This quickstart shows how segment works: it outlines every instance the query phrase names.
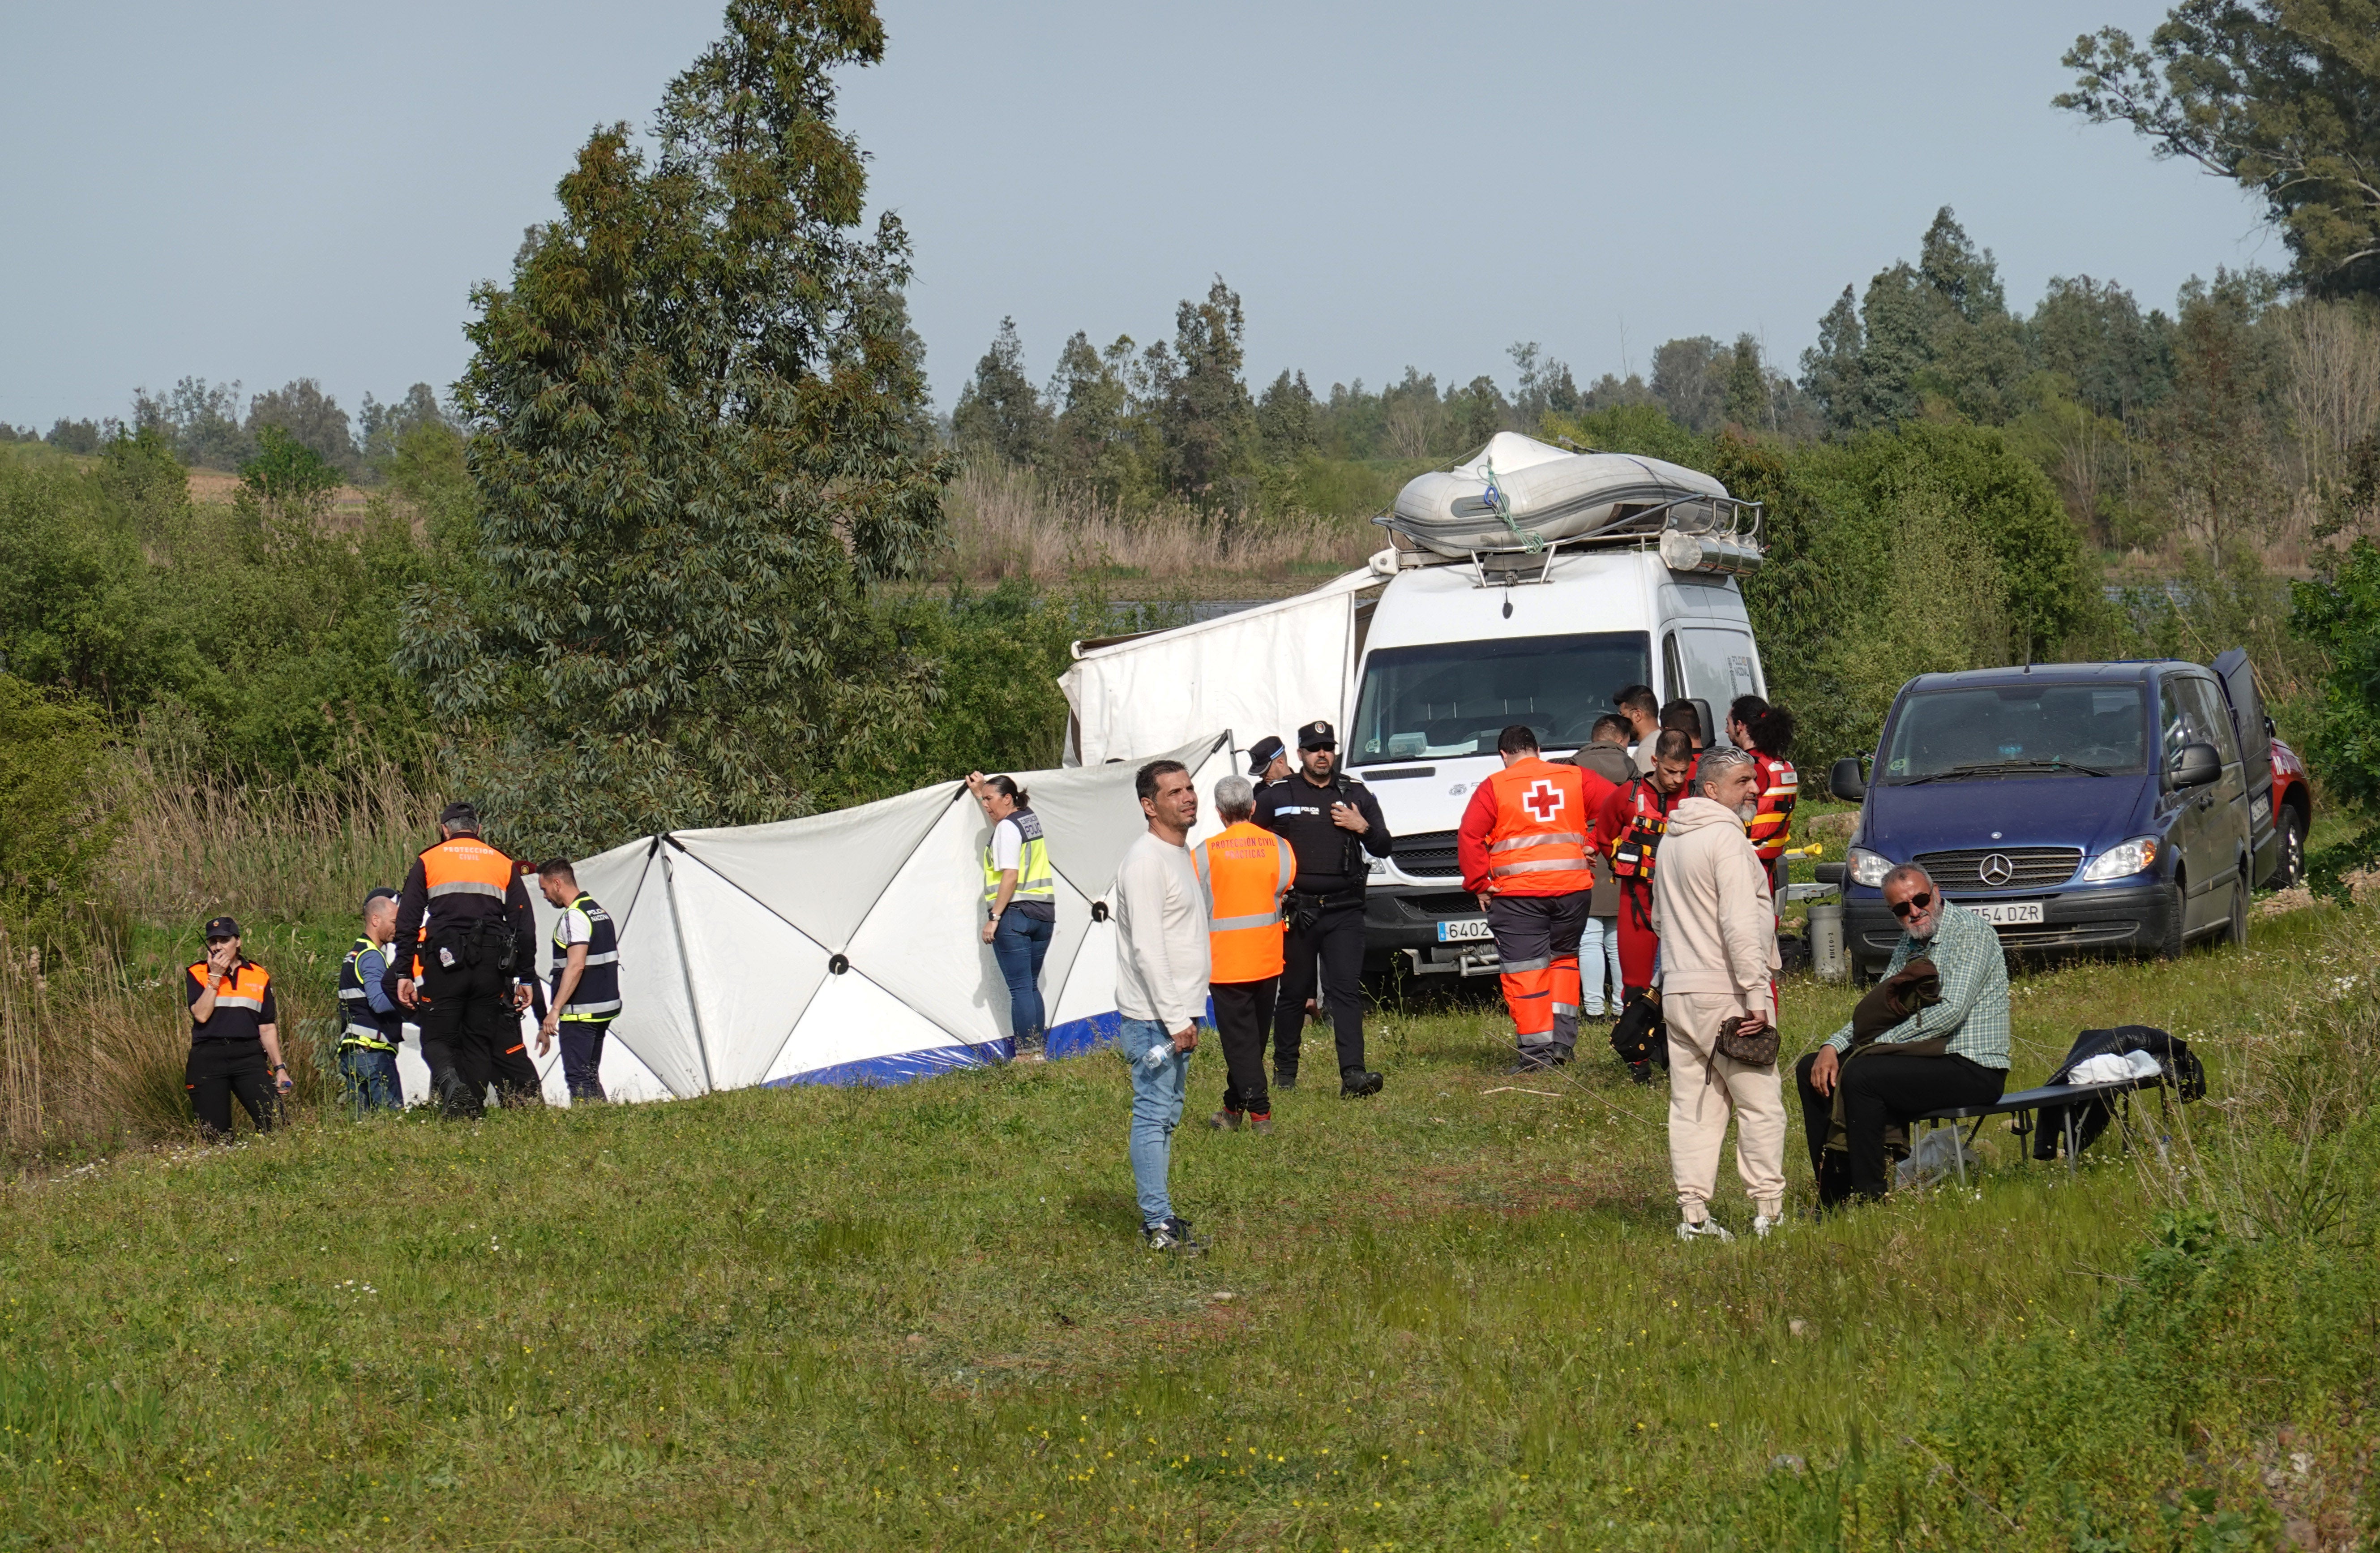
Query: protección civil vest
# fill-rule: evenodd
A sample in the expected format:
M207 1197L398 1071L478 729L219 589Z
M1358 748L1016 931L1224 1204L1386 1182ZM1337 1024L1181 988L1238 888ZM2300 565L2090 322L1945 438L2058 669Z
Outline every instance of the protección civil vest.
M1533 754L1486 778L1497 816L1488 842L1488 878L1497 894L1508 896L1553 896L1590 891L1595 883L1586 851L1594 817L1586 809L1582 771L1574 765L1554 765Z
M343 1018L343 1030L338 1043L341 1048L353 1047L385 1052L395 1051L401 1039L401 1014L382 1015L372 1009L359 965L361 955L382 950L372 940L358 937L342 961L337 989Z
M551 981L557 989L568 963L568 948L564 930L567 911L576 910L585 914L590 928L584 968L569 1002L561 1007L558 1017L564 1021L602 1021L613 1018L623 1007L619 989L617 940L613 920L589 895L582 892L565 908L565 917L557 923L552 944Z
M456 835L420 853L427 899L426 918L434 927L459 916L468 918L503 917L508 892L516 871L513 859L473 834Z
M213 1008L217 1017L201 1025L193 1021L193 1038L252 1037L259 1034L271 996L269 973L260 965L242 958L216 993ZM212 967L203 960L190 965L187 972L202 995L209 982ZM222 1018L227 1012L233 1017Z
M999 824L1015 824L1022 841L1018 862L1016 886L1011 897L1012 904L1033 901L1054 904L1054 872L1050 866L1038 816L1028 808L1020 808ZM988 910L996 903L1001 881L992 846L988 841L981 855L985 879L983 901Z
M1279 898L1295 881L1295 854L1287 841L1245 819L1231 826L1193 851L1193 860L1208 904L1210 935L1210 981L1220 984L1251 983L1279 977L1284 968L1283 923Z

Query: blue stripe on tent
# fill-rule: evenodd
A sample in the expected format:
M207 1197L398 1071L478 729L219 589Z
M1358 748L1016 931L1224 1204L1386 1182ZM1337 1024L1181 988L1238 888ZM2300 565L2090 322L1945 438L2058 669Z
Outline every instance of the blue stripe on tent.
M900 1084L970 1067L986 1066L1009 1060L1013 1055L1012 1043L1004 1039L986 1045L944 1047L881 1056L821 1068L769 1082L765 1086L779 1087L801 1085L880 1086Z
M1046 1033L1046 1057L1051 1061L1081 1055L1113 1045L1120 1038L1122 1014L1111 1011L1087 1018L1071 1021L1050 1028Z

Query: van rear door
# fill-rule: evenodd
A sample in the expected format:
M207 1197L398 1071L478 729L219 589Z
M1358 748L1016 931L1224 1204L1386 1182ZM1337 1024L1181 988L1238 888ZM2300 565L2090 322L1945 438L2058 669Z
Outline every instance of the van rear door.
M2279 841L2272 802L2273 774L2270 740L2252 664L2244 649L2235 648L2216 657L2210 667L2222 686L2236 735L2247 783L2255 880L2269 880L2277 865Z

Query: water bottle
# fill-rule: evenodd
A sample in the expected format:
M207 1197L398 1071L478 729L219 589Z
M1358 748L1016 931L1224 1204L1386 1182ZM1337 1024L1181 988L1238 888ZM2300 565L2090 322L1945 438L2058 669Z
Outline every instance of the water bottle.
M1147 1066L1153 1071L1163 1064L1168 1056L1172 1053L1172 1048L1170 1041L1160 1040L1148 1049L1144 1060Z

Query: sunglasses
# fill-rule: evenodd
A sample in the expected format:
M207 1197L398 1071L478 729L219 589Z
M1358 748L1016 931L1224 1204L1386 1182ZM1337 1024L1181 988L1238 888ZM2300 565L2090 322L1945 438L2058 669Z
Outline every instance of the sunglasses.
M1335 753L1337 747L1335 744L1326 744L1315 746L1304 746L1308 753L1316 751Z
M1890 908L1896 918L1906 918L1917 912L1925 910L1932 904L1933 898L1930 892L1918 892L1904 902L1891 904Z

